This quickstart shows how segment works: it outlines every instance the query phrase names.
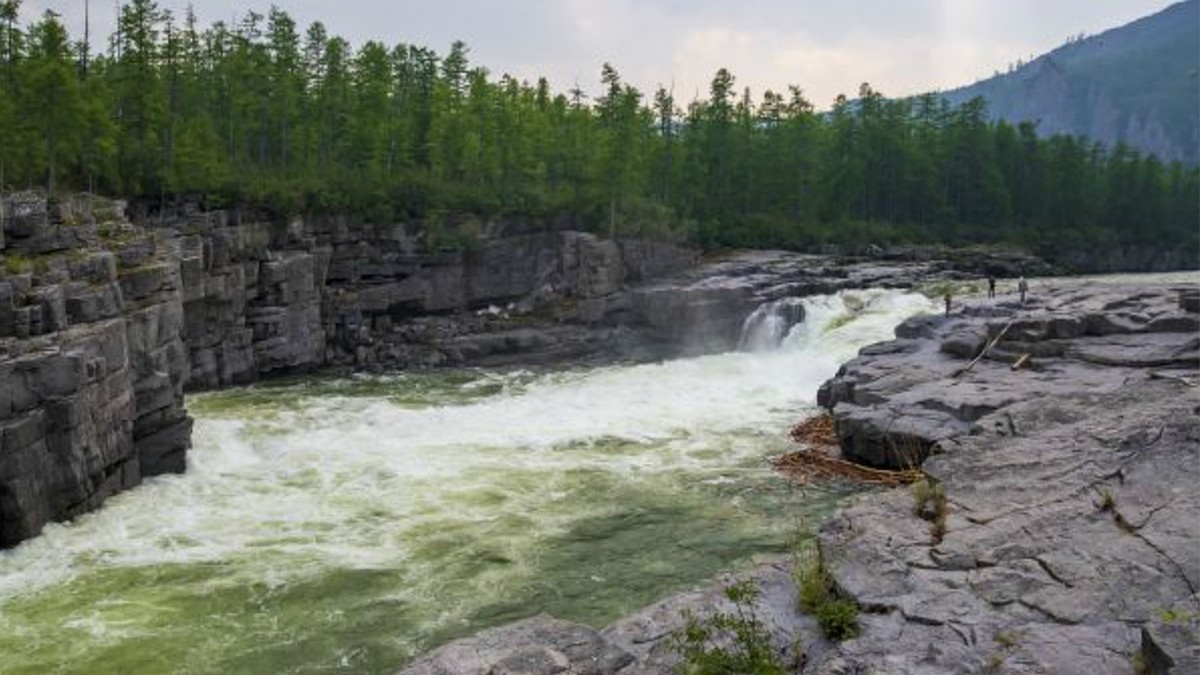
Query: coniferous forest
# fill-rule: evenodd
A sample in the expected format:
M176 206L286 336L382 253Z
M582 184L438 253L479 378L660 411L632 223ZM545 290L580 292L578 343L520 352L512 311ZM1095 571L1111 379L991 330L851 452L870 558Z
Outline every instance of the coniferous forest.
M19 0L2 0L0 12L0 189L90 190L158 204L198 198L211 207L238 204L277 213L349 213L366 223L439 222L464 216L577 217L599 233L686 238L707 247L939 242L1016 244L1050 255L1065 248L1129 245L1196 250L1200 173L1195 167L1164 163L1124 147L1104 148L1084 138L1038 136L1032 124L989 123L981 98L953 108L935 95L890 100L866 84L823 111L796 86L759 94L740 88L733 73L717 71L705 100L678 100L664 87L650 94L631 87L609 64L600 68L596 91L553 92L546 81L524 82L471 63L468 46L456 42L444 55L415 45L349 44L317 23L301 28L284 11L250 12L235 23L202 24L193 13L175 17L151 0L132 0L121 7L117 33L90 45L50 12L31 26L18 22Z

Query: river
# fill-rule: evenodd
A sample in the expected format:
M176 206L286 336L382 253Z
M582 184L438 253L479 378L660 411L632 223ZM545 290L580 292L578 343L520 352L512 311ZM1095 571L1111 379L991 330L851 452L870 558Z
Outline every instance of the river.
M195 440L186 475L155 478L71 523L49 526L42 536L0 555L0 673L385 673L446 640L541 611L598 626L762 554L788 551L847 495L833 488L796 488L772 472L768 460L788 450L787 429L813 409L816 388L864 344L890 338L898 321L935 308L923 295L866 291L805 299L805 321L784 332L775 321L748 327L748 351L642 365L544 371L470 371L276 383L194 396Z

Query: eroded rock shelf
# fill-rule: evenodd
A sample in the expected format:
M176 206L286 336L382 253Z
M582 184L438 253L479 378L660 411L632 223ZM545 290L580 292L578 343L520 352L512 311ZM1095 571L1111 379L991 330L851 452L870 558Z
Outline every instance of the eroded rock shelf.
M791 673L1193 673L1200 668L1200 406L1200 290L1192 286L1127 286L1064 281L1037 285L1026 305L1010 295L995 301L972 298L952 316L917 317L896 328L897 340L867 347L821 390L821 401L833 411L845 455L876 465L918 463L946 494L948 513L939 533L919 511L909 488L875 491L858 498L820 528L820 554L840 593L859 604L861 633L854 639L832 644L797 607L797 589L789 560L767 561L742 574L663 601L598 631L540 616L438 649L403 672L413 675L489 672L669 673L680 663L670 637L685 627L687 617L734 611L722 591L737 580L750 581L761 591L752 611L770 633L780 664ZM1011 322L1005 337L972 369L964 368ZM1011 365L1024 354L1033 355L1017 370Z
M922 448L924 471L942 486L949 505L944 537L932 537L930 524L913 514L913 497L903 489L872 495L840 513L821 530L821 547L838 586L866 608L864 637L842 646L848 663L895 672L1056 672L1129 673L1137 663L1153 672L1196 672L1200 637L1200 490L1200 316L1196 314L1197 288L1060 282L1036 288L1024 306L1014 297L976 303L961 315L912 319L897 329L898 340L866 350L823 388L822 402L833 411L845 453L873 465L893 465L905 461L904 449ZM962 373L963 366L1009 323L1009 331L974 369ZM1012 365L1026 353L1031 357L1017 370Z

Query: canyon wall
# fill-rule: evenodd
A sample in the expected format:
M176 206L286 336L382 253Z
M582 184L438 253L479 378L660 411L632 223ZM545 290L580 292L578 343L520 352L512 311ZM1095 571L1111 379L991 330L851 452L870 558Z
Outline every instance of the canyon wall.
M127 224L120 203L93 204L97 222L83 224L79 214L88 207L82 200L47 210L43 198L25 193L4 199L3 271L0 275L0 546L9 546L38 533L47 522L69 518L97 507L105 498L139 483L143 477L183 470L192 424L183 407L183 387L191 367L183 340L184 310L178 259L167 241Z
M107 497L139 484L144 477L185 470L192 422L184 407L184 391L248 383L269 375L326 368L381 369L463 362L481 353L481 337L455 350L445 346L461 336L513 328L552 302L576 307L613 294L626 284L687 267L695 260L691 251L668 244L638 241L607 241L569 229L570 223L490 223L471 251L427 251L419 237L402 226L371 229L338 217L270 223L235 213L184 211L140 228L125 218L125 203L84 196L48 205L43 195L29 191L0 198L0 490L0 549L37 535L47 523L69 519L99 506Z

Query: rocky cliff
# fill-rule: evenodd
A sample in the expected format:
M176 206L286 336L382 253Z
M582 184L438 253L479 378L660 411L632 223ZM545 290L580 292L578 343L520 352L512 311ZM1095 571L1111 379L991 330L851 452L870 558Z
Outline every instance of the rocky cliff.
M524 329L546 318L545 307L573 303L581 305L621 292L627 285L690 266L695 254L675 245L634 240L608 241L569 229L569 222L533 227L526 223L497 224L468 251L425 251L420 235L400 226L384 228L358 226L344 218L318 218L281 224L247 221L225 212L188 214L167 226L180 231L181 265L185 296L185 337L192 359L191 388L208 388L246 382L267 374L325 367L372 369L471 364L496 351L533 351L539 341ZM543 346L560 346L551 335ZM570 321L561 311L554 318Z
M89 206L82 201L61 204L49 211L38 195L18 195L4 199L3 271L0 275L0 548L37 534L47 522L69 518L98 506L109 496L139 483L144 476L183 470L192 424L183 407L183 387L189 371L188 353L183 341L184 309L178 257L170 242L126 223L119 203L92 204L95 218L86 223L80 214Z

